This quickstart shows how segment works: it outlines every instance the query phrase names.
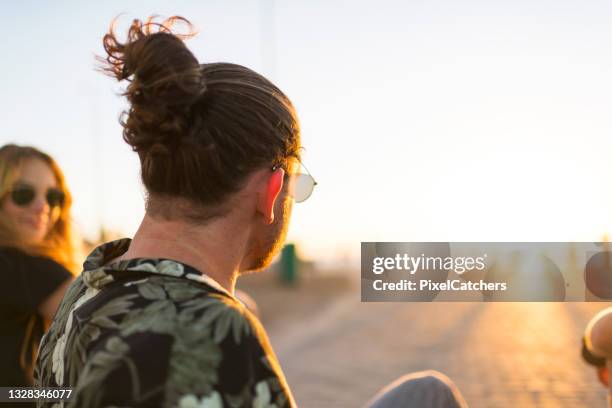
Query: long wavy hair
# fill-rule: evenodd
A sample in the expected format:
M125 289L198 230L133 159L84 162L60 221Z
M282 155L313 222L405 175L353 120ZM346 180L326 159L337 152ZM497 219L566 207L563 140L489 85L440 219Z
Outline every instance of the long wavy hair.
M0 205L6 200L18 177L24 164L27 160L36 159L40 160L47 164L52 171L57 181L57 186L65 195L65 200L60 212L59 217L41 243L34 244L23 242L15 232L14 227L10 219L0 218L0 246L4 246L16 248L32 256L44 256L52 259L74 273L76 265L74 258L75 254L71 231L72 231L70 212L72 200L71 195L67 187L64 176L59 166L51 156L33 147L27 146L20 146L13 144L8 144L0 147Z

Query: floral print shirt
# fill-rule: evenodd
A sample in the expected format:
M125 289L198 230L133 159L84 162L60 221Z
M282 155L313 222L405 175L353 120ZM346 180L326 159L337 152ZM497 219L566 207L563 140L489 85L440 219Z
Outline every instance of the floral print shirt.
M127 251L131 241L123 239L102 245L94 250L84 263L84 270L67 292L51 326L41 343L35 374L37 387L73 387L72 401L63 403L38 402L38 406L101 407L111 406L150 407L294 407L295 402L263 328L257 319L237 300L212 279L187 265L167 259L138 259L108 263Z

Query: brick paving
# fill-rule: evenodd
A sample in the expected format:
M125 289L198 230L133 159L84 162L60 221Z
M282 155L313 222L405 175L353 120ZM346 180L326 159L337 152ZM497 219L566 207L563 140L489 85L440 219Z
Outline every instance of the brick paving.
M307 318L280 321L268 328L270 337L298 403L302 407L360 407L385 384L409 372L431 369L442 371L455 381L471 407L606 407L606 390L597 382L594 371L582 362L579 354L580 336L588 320L608 304L584 303L360 303L358 293L349 292L322 308L313 310Z

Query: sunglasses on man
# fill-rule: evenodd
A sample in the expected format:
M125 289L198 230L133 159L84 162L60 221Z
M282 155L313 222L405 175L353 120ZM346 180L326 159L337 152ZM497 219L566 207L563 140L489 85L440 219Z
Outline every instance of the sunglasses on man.
M318 184L301 161L298 161L307 173L301 173L301 172L290 174L289 195L294 198L296 203L300 203L308 199L311 195L316 185ZM274 171L284 166L278 165L274 165L271 170Z
M28 207L34 200L39 192L33 186L26 184L19 184L10 191L10 196L13 203L20 207ZM63 206L65 201L65 193L56 188L49 188L44 192L44 196L49 207L54 208Z

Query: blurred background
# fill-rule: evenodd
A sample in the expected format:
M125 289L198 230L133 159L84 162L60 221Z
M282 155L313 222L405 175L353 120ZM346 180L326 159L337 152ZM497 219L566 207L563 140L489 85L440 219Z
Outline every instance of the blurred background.
M319 184L310 199L295 207L289 238L300 260L293 265L294 274L280 281L276 272L245 277L240 285L254 297L299 402L304 406L357 406L395 376L418 369L435 368L450 374L473 406L604 406L605 392L578 356L581 332L589 318L605 304L359 304L358 281L360 241L598 241L612 230L612 137L612 4L604 1L553 0L483 1L290 1L108 1L94 4L72 1L6 3L2 9L1 46L0 143L31 144L53 155L63 169L74 198L73 213L80 235L90 243L134 233L144 212L137 157L122 140L118 117L126 105L115 82L95 71L94 55L102 52L101 40L112 19L120 14L119 27L152 14L187 16L201 33L187 43L201 62L228 61L248 66L272 79L293 101L301 118L306 165Z

